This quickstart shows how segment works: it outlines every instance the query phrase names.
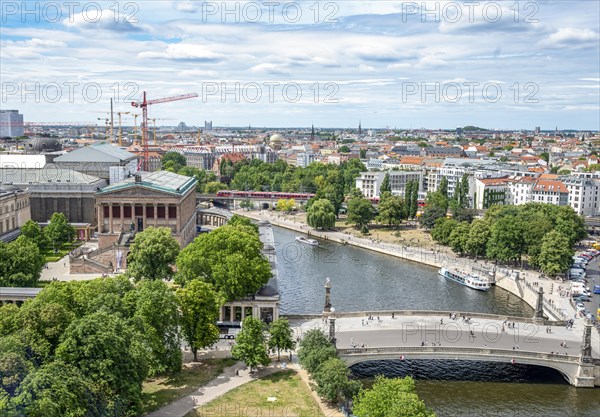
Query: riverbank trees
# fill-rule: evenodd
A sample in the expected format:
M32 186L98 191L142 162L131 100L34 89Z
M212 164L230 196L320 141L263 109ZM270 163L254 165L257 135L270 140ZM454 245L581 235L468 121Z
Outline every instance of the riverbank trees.
M564 272L568 269L573 252L572 246L587 235L583 218L575 213L571 207L537 203L529 203L521 206L495 206L487 210L483 218L469 223L443 217L437 219L431 231L432 238L438 243L451 246L455 253L477 257L485 256L489 259L501 262L511 262L522 264L525 257L530 265L550 275L554 275Z
M334 228L336 219L335 208L329 199L320 198L312 202L307 210L307 216L306 214L307 224L311 227L324 230L328 230Z

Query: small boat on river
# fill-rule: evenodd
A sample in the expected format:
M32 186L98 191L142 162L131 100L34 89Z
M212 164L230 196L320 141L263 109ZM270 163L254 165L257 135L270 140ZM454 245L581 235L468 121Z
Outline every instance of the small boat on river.
M490 281L483 279L476 275L471 274L458 270L452 270L448 268L441 267L438 274L448 279L473 289L482 291L486 291L490 288L492 284Z
M314 246L318 246L319 244L317 240L307 238L303 236L298 236L294 239L296 239L296 241Z

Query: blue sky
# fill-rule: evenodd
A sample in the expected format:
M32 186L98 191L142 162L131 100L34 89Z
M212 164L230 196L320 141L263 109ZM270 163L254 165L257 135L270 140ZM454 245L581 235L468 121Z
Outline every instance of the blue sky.
M150 116L165 119L156 124L174 124L182 120L191 126L211 119L215 125L270 127L278 126L356 127L361 119L363 127L436 128L476 125L491 128L600 129L600 6L598 1L479 1L394 2L388 1L215 1L55 1L27 2L27 11L21 1L1 1L0 36L1 108L21 110L27 121L93 121L109 110L109 98L115 98L115 111L134 111L130 103L147 90L150 99L197 91L199 98L150 107ZM126 123L133 124L131 116L123 116Z

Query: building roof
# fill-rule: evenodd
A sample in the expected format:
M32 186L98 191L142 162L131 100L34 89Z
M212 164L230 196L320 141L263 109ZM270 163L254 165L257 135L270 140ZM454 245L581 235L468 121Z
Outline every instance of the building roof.
M106 143L102 143L94 145L83 147L61 156L54 159L54 162L71 162L78 163L76 162L117 163L126 162L138 158L138 156L125 150L119 148Z
M11 154L4 154L0 156L0 168L43 168L46 164L46 155L33 155Z
M499 178L485 178L477 179L486 186L497 186L506 185L511 182L513 181L513 180L507 177L503 177Z
M561 181L553 180L549 180L539 179L533 188L533 191L544 192L551 192L568 193L568 189Z
M183 195L187 193L189 189L195 187L197 181L194 177L189 177L177 174L167 171L157 171L155 172L140 172L139 177L140 181L135 181L138 179L138 175L129 178L122 182L104 187L97 193L105 194L130 188L138 187L142 187L176 195Z
M99 181L105 181L94 176L78 172L71 169L62 169L53 164L48 164L43 168L38 169L30 168L17 169L15 168L0 168L0 183L25 184L50 183L64 183L87 184L93 184Z

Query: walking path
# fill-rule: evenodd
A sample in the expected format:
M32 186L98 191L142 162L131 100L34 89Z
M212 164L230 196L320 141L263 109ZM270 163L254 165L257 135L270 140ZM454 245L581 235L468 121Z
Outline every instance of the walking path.
M274 365L258 370L252 376L248 369L239 363L224 369L223 373L205 385L199 388L192 393L162 408L147 415L147 417L183 417L193 410L203 405L244 384L282 370ZM240 370L239 376L235 376L236 370Z

